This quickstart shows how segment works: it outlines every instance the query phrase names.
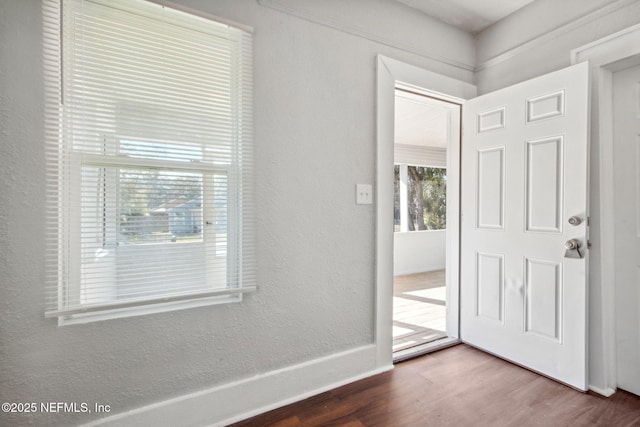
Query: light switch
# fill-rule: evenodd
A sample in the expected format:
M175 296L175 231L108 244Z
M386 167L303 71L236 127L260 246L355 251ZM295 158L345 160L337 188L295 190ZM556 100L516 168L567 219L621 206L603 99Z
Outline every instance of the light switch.
M372 185L366 184L356 184L356 204L372 204L372 197L373 199L372 190Z

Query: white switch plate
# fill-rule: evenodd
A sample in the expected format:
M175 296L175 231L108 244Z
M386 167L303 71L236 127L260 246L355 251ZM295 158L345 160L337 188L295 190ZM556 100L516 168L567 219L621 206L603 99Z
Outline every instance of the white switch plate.
M356 204L372 204L373 195L372 194L372 185L366 184L356 184Z

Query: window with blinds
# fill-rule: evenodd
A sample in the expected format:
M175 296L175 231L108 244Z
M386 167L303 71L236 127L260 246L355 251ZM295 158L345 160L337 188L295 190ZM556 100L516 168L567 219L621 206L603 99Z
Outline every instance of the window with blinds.
M252 188L252 43L250 31L143 0L46 0L44 6L47 95L48 239L49 269L46 316L72 322L240 300L243 293L255 290Z

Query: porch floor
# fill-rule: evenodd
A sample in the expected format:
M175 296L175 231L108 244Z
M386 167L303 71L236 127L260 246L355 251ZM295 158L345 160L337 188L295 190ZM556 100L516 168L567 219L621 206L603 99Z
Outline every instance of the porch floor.
M393 321L393 352L398 351L446 337L446 303L445 270L427 272L398 276L394 276Z

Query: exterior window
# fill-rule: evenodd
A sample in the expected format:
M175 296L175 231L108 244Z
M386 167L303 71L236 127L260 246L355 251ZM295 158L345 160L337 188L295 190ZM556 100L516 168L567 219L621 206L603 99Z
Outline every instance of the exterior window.
M442 168L422 166L410 166L405 164L395 165L394 174L394 186L395 190L394 199L394 231L414 231L446 229L446 169Z
M45 33L48 49L47 78L49 198L49 271L46 315L68 323L240 300L243 293L255 290L253 247L252 177L251 34L244 30L142 0L61 0L46 0Z

